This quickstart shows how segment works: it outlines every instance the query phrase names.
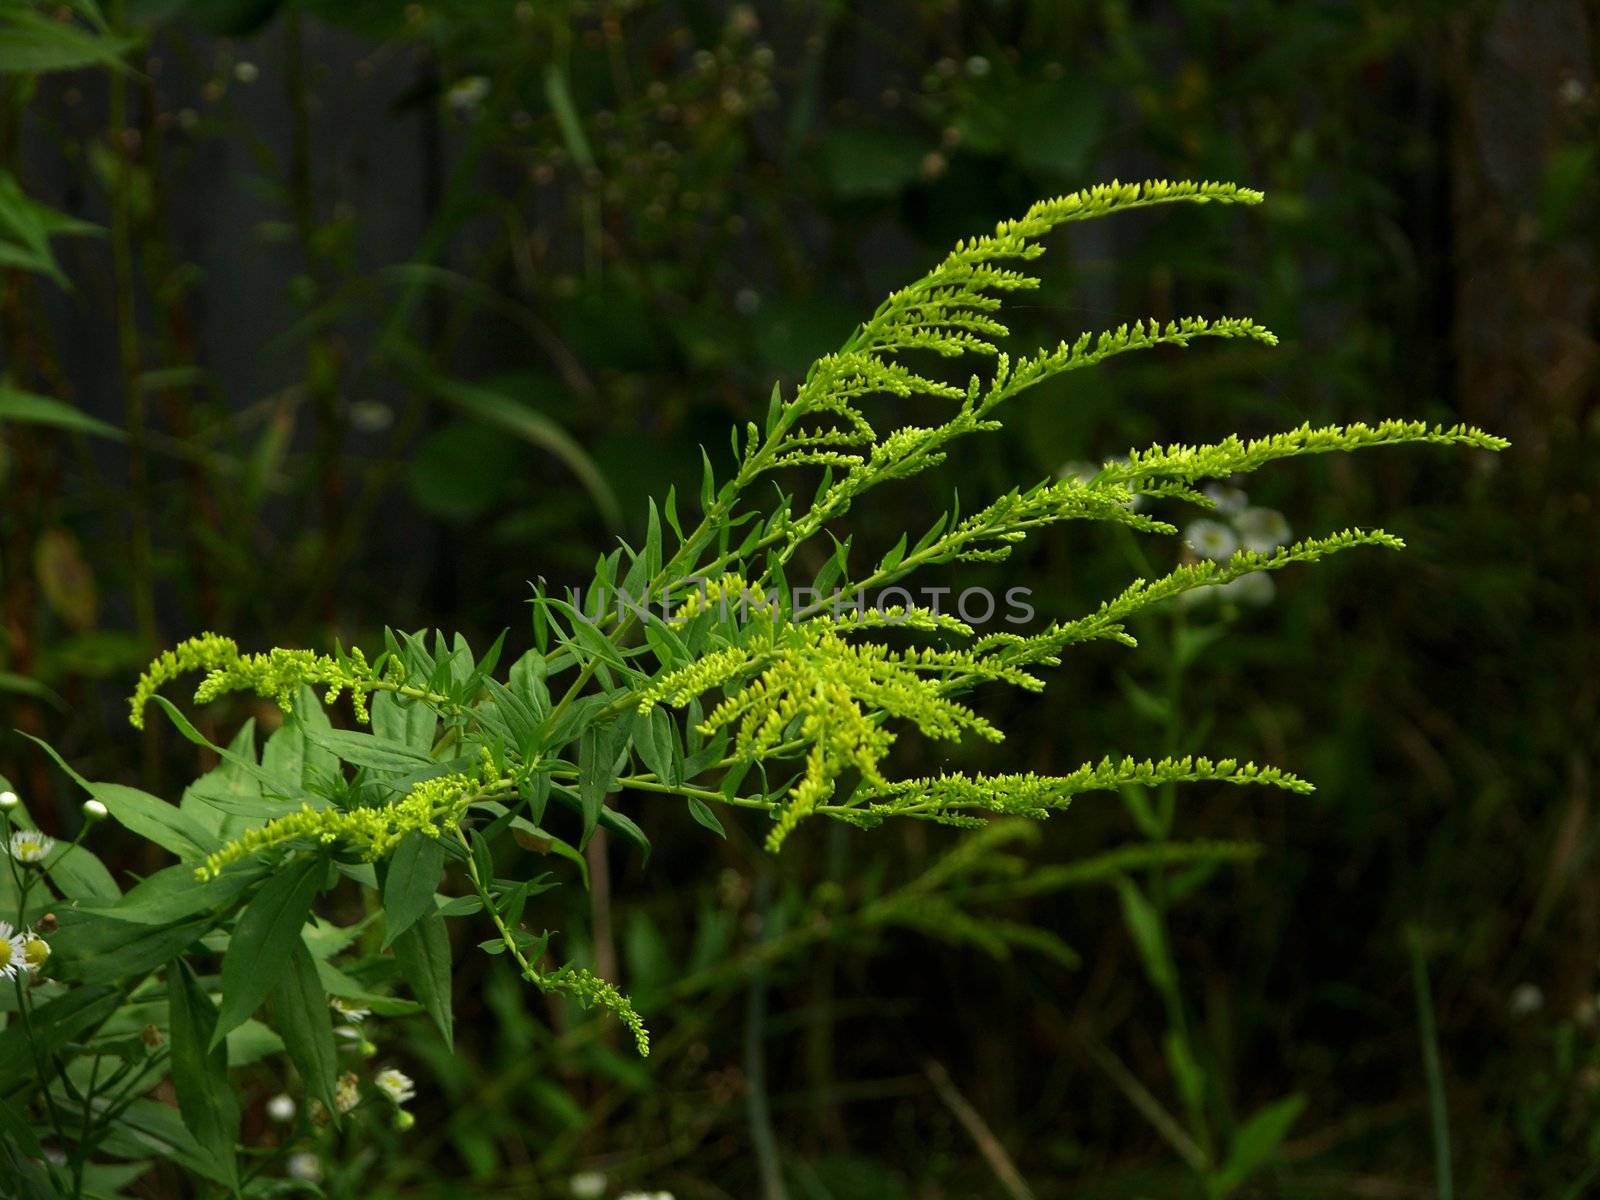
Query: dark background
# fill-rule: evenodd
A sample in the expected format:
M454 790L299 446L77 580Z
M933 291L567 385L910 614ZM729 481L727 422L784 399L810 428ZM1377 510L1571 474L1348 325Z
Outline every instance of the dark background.
M702 442L717 454L727 434L953 241L1056 193L1114 177L1230 178L1268 192L1261 209L1175 208L1114 218L1059 235L1013 325L1021 348L1147 316L1251 314L1281 334L1278 350L1220 344L1120 361L1031 398L1003 433L861 515L857 539L886 547L959 488L977 497L1144 444L1392 416L1480 423L1515 443L1501 457L1410 449L1278 466L1246 485L1303 535L1382 522L1412 547L1282 575L1272 604L1202 616L1228 628L1166 693L1180 619L1150 621L1141 651L1082 650L1039 697L993 703L1008 744L969 759L990 769L1060 771L1107 753L1200 749L1280 764L1318 782L1312 798L1211 789L1184 794L1177 834L1259 843L1258 857L1184 876L1167 916L1182 1003L1218 1131L1291 1092L1307 1100L1276 1164L1238 1196L1582 1196L1600 1151L1600 874L1595 863L1600 561L1596 316L1600 15L1593 3L951 0L947 3L160 2L127 4L135 37L120 131L104 68L1 75L0 164L31 198L103 229L51 242L59 274L6 267L0 277L0 382L62 399L126 432L123 441L0 425L0 724L44 735L86 774L175 794L202 764L176 739L128 731L121 699L155 650L206 628L251 647L375 644L384 624L528 644L527 581L576 582L673 482L692 496ZM550 925L648 1009L659 1052L641 1067L598 1031L525 999L511 978L468 956L459 1057L412 1030L421 1120L395 1154L360 1151L329 1193L374 1196L562 1195L577 1170L695 1198L1005 1196L1071 1197L1204 1194L1132 1096L1179 1111L1157 1000L1109 888L1075 888L1008 905L1004 916L1058 933L1081 965L1018 952L1000 961L932 932L823 925L835 906L914 878L955 836L926 829L806 830L769 861L753 824L719 842L679 812L646 811L652 862L614 848L589 897L574 885L547 896ZM1048 537L988 580L1032 587L1042 617L1074 616L1174 554L1092 533ZM1110 796L1083 801L1021 852L1032 871L1141 838ZM7 736L0 762L47 826L69 832L78 798L28 742ZM1177 697L1178 733L1151 719L1149 696ZM204 728L226 737L247 711L214 705ZM763 959L763 941L808 927L811 941ZM1423 1069L1430 1021L1443 1059L1440 1089ZM1450 1183L1434 1153L1446 1113Z

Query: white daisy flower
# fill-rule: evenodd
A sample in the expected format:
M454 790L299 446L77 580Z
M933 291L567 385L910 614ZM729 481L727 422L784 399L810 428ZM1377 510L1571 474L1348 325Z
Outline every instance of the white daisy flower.
M1244 510L1248 502L1248 498L1244 490L1221 484L1213 483L1205 486L1202 490L1203 494L1214 502L1216 511L1223 514L1234 514Z
M48 960L51 954L51 948L45 940L30 932L21 936L23 943L23 958L22 969L32 972L38 972Z
M362 1007L353 1002L337 996L329 997L330 1007L350 1024L359 1025L372 1011L368 1008Z
M413 1080L402 1072L393 1068L388 1068L378 1072L374 1079L374 1086L396 1105L403 1104L415 1097L415 1088Z
M13 832L9 845L11 855L17 862L25 864L34 864L43 860L55 846L55 840L35 830L19 830Z
M317 1155L311 1152L301 1151L291 1155L287 1161L287 1174L292 1179L305 1182L316 1183L322 1179L323 1175L322 1165Z
M601 1200L607 1189L607 1178L601 1171L584 1171L571 1176L568 1185L569 1191L574 1200Z
M293 1098L286 1094L280 1094L270 1099L266 1106L267 1115L275 1122L286 1123L293 1120L296 1113L296 1105Z
M1215 520L1200 519L1191 523L1184 531L1185 542L1201 557L1216 560L1227 559L1238 549L1238 539L1231 528Z
M1291 529L1282 513L1269 508L1247 508L1237 514L1234 524L1244 548L1261 553L1267 553L1291 541Z
M23 937L16 935L12 926L4 921L0 921L0 979L12 980L20 973L28 970L25 945Z

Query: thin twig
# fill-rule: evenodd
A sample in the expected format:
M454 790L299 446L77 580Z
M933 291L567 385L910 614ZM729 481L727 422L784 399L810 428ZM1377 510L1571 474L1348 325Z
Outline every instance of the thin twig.
M1111 1079L1130 1102L1193 1170L1202 1174L1209 1170L1208 1158L1204 1152L1183 1129L1179 1123L1144 1086L1109 1048L1087 1034L1080 1034L1079 1039L1087 1054Z
M944 1065L930 1058L924 1065L924 1071L939 1098L956 1118L970 1136L997 1179L1014 1200L1034 1200L1034 1195L1009 1154L978 1111L956 1087Z

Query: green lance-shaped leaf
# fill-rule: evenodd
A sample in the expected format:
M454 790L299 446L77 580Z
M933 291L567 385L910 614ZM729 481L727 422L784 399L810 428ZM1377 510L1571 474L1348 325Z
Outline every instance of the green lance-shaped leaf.
M1230 1194L1275 1154L1306 1105L1305 1096L1293 1094L1265 1106L1248 1118L1236 1133L1221 1170L1207 1182L1210 1196L1222 1197Z
M413 992L437 1025L447 1045L453 1047L453 1019L451 995L451 947L444 919L436 911L424 915L395 940L394 947L404 975Z
M208 1151L220 1167L229 1189L237 1195L239 1189L236 1150L240 1126L240 1111L237 1098L229 1084L226 1044L220 1035L217 1010L185 960L174 960L168 975L172 1077L183 1121L202 1148Z
M337 1056L330 1007L314 960L302 940L297 939L290 952L288 965L269 992L269 1003L274 1027L282 1038L288 1055L305 1081L308 1092L322 1102L330 1114L338 1113L334 1095L337 1072Z
M0 388L0 424L15 422L38 424L77 433L84 433L114 439L121 439L125 436L122 430L90 415L58 399L9 388Z
M383 902L386 924L385 947L391 944L417 921L435 908L434 895L444 869L445 851L440 839L412 831L402 839L388 863L383 876Z
M287 968L327 868L323 856L292 858L269 880L243 910L232 935L222 966L222 1003L213 1038L214 1044L252 1015Z

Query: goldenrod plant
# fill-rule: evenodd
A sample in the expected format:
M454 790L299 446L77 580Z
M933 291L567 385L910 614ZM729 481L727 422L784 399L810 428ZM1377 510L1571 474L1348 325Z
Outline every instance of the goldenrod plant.
M930 568L1002 561L1031 533L1065 521L1100 521L1142 535L1179 536L1179 509L1216 510L1215 487L1284 458L1416 443L1499 451L1506 442L1477 428L1398 421L1298 429L1270 437L1148 448L944 514L871 554L854 545L846 520L872 491L937 467L963 438L997 430L1022 393L1124 353L1213 339L1275 344L1273 334L1245 317L1139 321L1021 356L1003 349L1005 301L1040 284L1027 268L1059 225L1165 204L1259 204L1261 194L1229 183L1155 182L1101 185L1044 202L957 247L921 279L893 294L793 390L774 388L764 421L733 430L728 458L707 451L692 524L674 491L649 508L644 541L602 554L584 595L532 591L532 648L501 671L503 637L480 656L459 636L390 633L381 647L247 651L216 632L184 641L151 664L131 698L134 726L155 710L222 763L173 802L120 784L81 780L93 807L176 860L124 892L79 840L59 845L36 833L14 794L1 817L11 848L0 904L10 927L0 945L0 971L12 979L16 1018L0 1037L0 1139L25 1195L116 1195L121 1162L166 1153L211 1187L233 1195L267 1195L291 1166L296 1137L275 1137L269 1154L244 1145L230 1070L282 1050L300 1080L284 1104L304 1133L376 1111L404 1130L413 1082L365 1061L358 1015L426 1012L448 1044L453 1032L449 921L485 923L484 952L508 957L531 986L613 1014L647 1055L650 1035L619 985L557 955L535 913L553 875L523 869L519 846L583 867L582 849L600 828L649 851L628 807L676 799L711 834L723 833L719 809L755 822L774 853L821 817L867 830L894 819L983 828L897 899L861 916L1001 950L1014 945L1063 953L1048 933L991 919L945 894L1029 818L1050 818L1083 793L1220 783L1308 792L1312 785L1281 766L1179 754L1107 758L1049 776L1000 770L904 776L895 769L898 738L1003 741L975 694L992 685L1039 691L1069 648L1098 640L1134 647L1133 618L1184 596L1361 547L1400 549L1397 536L1367 527L1198 558L1129 586L1082 617L1038 623L990 594L941 605L950 588L909 589ZM214 746L163 691L195 674L197 704L244 692L276 704L283 722L258 750L253 724ZM329 926L314 913L319 894L349 885L365 890L384 953L354 966L339 958L359 931ZM1169 844L1128 850L1140 862L1239 857L1237 848ZM177 1111L146 1098L170 1075ZM337 728L327 711L346 695L352 728ZM1026 894L1029 881L1013 872L1005 894Z

